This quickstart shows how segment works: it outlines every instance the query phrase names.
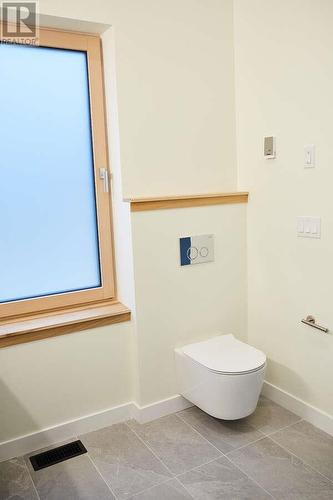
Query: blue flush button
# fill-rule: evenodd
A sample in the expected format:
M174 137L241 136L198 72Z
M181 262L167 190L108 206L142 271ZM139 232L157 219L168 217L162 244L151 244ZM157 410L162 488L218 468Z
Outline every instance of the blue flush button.
M190 265L191 263L190 257L191 239L190 237L183 237L185 238L180 238L180 250L181 266Z

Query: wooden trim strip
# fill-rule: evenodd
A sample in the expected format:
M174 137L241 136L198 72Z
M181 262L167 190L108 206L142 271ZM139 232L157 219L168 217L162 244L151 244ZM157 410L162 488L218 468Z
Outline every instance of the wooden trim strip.
M98 306L94 306L83 309L81 308L73 309L55 314L41 314L34 316L29 315L25 318L19 318L15 320L0 321L0 348L47 338L112 324L131 320L131 313L129 309L119 302L107 302Z
M165 209L180 208L226 204L247 203L249 192L235 192L233 193L219 193L205 194L167 197L145 198L139 198L125 199L125 201L130 203L132 212L140 211L159 210Z

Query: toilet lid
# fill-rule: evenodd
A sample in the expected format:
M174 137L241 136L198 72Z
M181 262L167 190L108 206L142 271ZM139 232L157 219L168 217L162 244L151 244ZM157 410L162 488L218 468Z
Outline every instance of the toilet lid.
M184 346L182 350L184 354L188 356L197 362L211 370L221 373L237 374L255 371L264 366L266 362L266 357L264 353L251 346L240 341L231 334L229 335L222 335L205 341Z

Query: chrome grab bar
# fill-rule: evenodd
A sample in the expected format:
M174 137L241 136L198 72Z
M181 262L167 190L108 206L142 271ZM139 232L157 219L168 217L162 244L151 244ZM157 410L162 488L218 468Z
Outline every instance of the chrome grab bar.
M310 315L309 315L305 318L307 319L302 319L301 322L307 325L317 329L325 333L329 333L329 329L320 325L316 324L316 321L314 317Z

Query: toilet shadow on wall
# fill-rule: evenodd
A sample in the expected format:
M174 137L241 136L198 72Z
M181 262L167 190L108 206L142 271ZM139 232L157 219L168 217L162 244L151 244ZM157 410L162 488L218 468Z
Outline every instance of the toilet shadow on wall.
M267 364L265 381L276 386L280 389L284 390L289 393L286 387L293 387L295 394L302 394L303 399L307 400L307 397L310 393L305 385L304 380L300 377L298 373L289 367L274 360L268 357L267 360ZM276 375L276 374L278 374L278 379Z

